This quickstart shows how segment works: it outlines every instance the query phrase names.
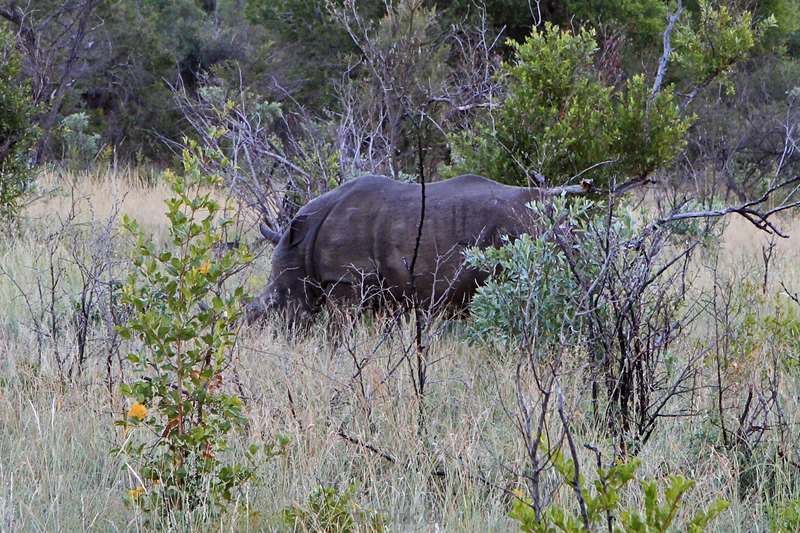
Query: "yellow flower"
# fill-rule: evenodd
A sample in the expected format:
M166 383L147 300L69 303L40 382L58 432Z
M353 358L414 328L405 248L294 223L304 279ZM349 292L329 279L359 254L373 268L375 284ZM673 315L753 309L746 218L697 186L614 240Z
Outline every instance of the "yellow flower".
M208 274L209 270L210 272L211 265L210 261L206 261L196 270L200 273L204 275Z
M130 408L128 412L128 417L135 418L141 421L147 416L148 412L147 408L143 404L136 402Z
M145 492L145 491L144 487L140 486L132 490L131 488L128 492L128 494L129 498L134 500L137 499L142 496Z

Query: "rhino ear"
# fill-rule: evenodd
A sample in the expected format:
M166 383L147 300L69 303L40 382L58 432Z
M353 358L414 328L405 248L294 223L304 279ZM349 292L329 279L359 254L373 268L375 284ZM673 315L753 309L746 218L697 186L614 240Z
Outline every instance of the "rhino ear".
M297 215L291 222L288 230L289 236L288 243L289 247L295 247L303 240L307 231L307 221L308 215Z

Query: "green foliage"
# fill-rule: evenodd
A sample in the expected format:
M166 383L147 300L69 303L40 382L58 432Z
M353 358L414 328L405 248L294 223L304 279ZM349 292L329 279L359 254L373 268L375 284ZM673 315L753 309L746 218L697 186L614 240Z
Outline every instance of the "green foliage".
M788 533L800 531L800 499L793 499L783 502L775 503L769 507L767 512L769 528L770 533Z
M126 416L116 423L125 430L126 442L118 451L127 455L141 485L129 491L130 500L148 512L166 513L182 509L189 511L203 503L213 513L223 510L241 487L256 476L255 460L258 448L252 445L245 454L248 465L224 460L231 432L245 430L246 424L241 398L225 391L224 375L238 332L244 296L241 286L228 293L223 282L250 258L245 246L220 253L216 248L231 220L223 218L222 207L215 199L214 188L220 185L220 177L202 173L203 159L212 156L191 145L183 154L182 174L165 173L174 195L167 201L170 241L170 248L158 249L152 239L141 232L136 222L126 218L126 227L137 238L132 257L134 267L123 289L121 300L133 310L127 324L119 328L123 339L140 341L142 347L127 356L134 368L134 379L120 388L132 404ZM282 442L265 450L267 458L279 452Z
M508 516L517 522L521 530L527 533L549 533L559 531L574 533L605 529L607 525L617 520L620 525L614 527L614 532L647 533L666 533L672 530L681 508L683 496L694 486L694 482L682 476L669 476L663 495L659 493L658 483L651 481L642 481L640 485L643 496L644 509L628 509L621 507L623 494L629 482L634 479L640 463L638 459L615 465L607 469L600 468L590 490L582 478L579 483L579 489L585 502L586 514L590 529L587 530L581 515L563 507L554 505L547 508L537 517L532 501L521 491L517 491ZM678 529L694 533L704 532L709 523L728 507L728 502L718 498L708 509L696 511L690 521ZM575 474L575 465L571 459L566 459L560 451L553 456L554 467L565 484L571 484Z
M200 87L198 91L199 101L207 107L210 114L213 114L221 124L229 119L233 113L239 113L246 118L248 122L257 124L265 128L274 129L274 126L282 116L282 108L281 104L264 100L259 94L245 90L237 94L224 81L217 84L211 84ZM280 143L279 137L275 136L269 140L275 143ZM222 137L223 132L218 132Z
M491 118L472 131L452 136L454 166L453 173L476 172L510 184L527 184L534 173L542 173L551 183L562 184L583 173L600 185L605 185L616 179L640 178L669 163L682 148L691 119L682 116L671 87L667 87L652 98L644 76L633 76L620 88L609 85L601 79L593 65L598 50L594 31L582 29L576 35L547 23L542 31L536 28L523 43L511 42L515 55L514 61L503 65L502 69L509 96Z
M761 281L743 278L733 287L728 297L730 301L730 308L727 317L731 322L726 341L727 355L720 363L723 370L730 370L730 366L746 368L776 352L783 352L791 354L800 352L800 307L782 293L773 294L765 293ZM788 370L797 366L797 359L790 357L781 357L781 364Z
M762 20L771 16L774 17L775 25L766 30L762 44L766 50L787 51L792 55L796 55L797 50L795 44L800 36L800 0L760 0L754 8L754 20Z
M348 64L346 57L357 52L357 47L344 27L336 22L329 7L341 5L341 1L326 2L317 0L247 0L246 15L251 22L267 29L271 37L282 45L274 60L281 70L286 70L287 83L297 86L296 97L318 109L324 104L332 104L331 79L339 79ZM386 6L382 0L361 0L357 4L360 14L370 21L374 21L384 14Z
M60 118L85 111L104 145L112 146L117 157L134 160L169 158L161 138L179 139L188 131L168 85L181 81L191 94L205 76L219 77L216 67L227 62L236 64L225 74L274 100L275 81L282 88L277 94L290 97L314 113L343 111L336 81L351 80L362 54L342 24L331 13L331 8L342 7L344 0L143 0L98 2L92 16L104 23L90 25L62 93L53 102L59 107L53 121L46 118L47 142L59 140L50 132ZM488 42L501 33L523 43L535 19L531 12L541 8L541 19L560 28L590 26L598 29L601 53L592 55L602 63L626 80L643 71L652 72L660 48L665 16L675 3L664 0L547 0L533 4L527 0L488 0L477 5L471 0L414 0L420 11L435 11L442 31L458 24L457 34L462 36L476 30L479 14L485 11ZM728 2L685 0L686 7L676 39L685 38L685 67L669 70L670 80L729 71L729 63L743 57L747 49L764 56L785 50L794 51L800 46L799 0L732 0ZM46 102L70 55L57 52L46 66L33 56L26 65L36 84L36 96ZM42 28L48 39L64 43L48 15L60 3L53 0L33 0L27 20L32 27ZM355 2L367 33L372 32L401 1L368 0ZM459 76L448 69L459 65L457 52L441 58L407 57L412 65L422 65L419 78L426 83L428 73ZM523 165L536 169L539 154L527 152L525 142L510 147ZM448 124L443 124L445 131L430 142L437 158L446 151ZM570 143L580 148L580 141L594 139L574 114L568 126L586 132ZM501 58L518 53L516 46L499 44L494 50ZM423 52L441 37L443 51L456 42L439 36L424 41ZM60 157L59 145L47 145L42 155ZM624 83L611 91L612 101L628 91ZM579 156L569 167L568 177L585 163ZM596 111L577 102L569 104L574 111ZM71 24L78 14L68 13L62 24ZM609 95L598 94L598 104L604 104ZM539 129L521 131L541 137ZM616 157L613 152L591 164ZM403 145L399 151L413 153L413 148ZM614 108L603 114L614 118ZM359 100L368 108L371 99ZM52 71L34 73L38 67ZM20 48L35 54L34 47ZM446 68L430 70L427 65Z
M696 22L688 18L679 26L673 40L676 50L675 61L683 70L687 78L702 86L717 78L726 78L730 73L734 65L749 53L768 29L775 27L777 23L775 17L770 15L754 26L752 13L748 11L734 12L724 4L715 8L710 0L700 0L698 16Z
M307 40L327 39L330 44L332 38L339 43L346 43L349 38L343 28L336 26L325 3L317 0L248 0L246 6L246 15L254 22L272 27L278 33L289 41L301 42ZM334 35L329 34L334 31ZM323 50L318 52L327 52Z
M534 20L533 14L537 19L540 13L543 20L562 27L589 23L597 27L610 26L624 30L625 34L635 39L638 45L654 42L663 29L667 5L664 0L543 0L535 4L526 0L488 0L479 4L485 8L488 21L496 31L504 29L503 35L519 40L529 33ZM454 19L477 14L476 4L469 0L435 1L438 8L448 11L448 15Z
M653 43L663 30L668 4L662 0L596 0L589 2L582 0L566 0L566 4L571 14L575 15L580 20L589 21L598 26L605 24L612 24L624 28L626 34L636 38L640 43L640 47L645 43Z
M36 137L36 129L33 125L32 119L35 110L31 100L29 86L20 80L21 59L15 48L13 37L0 22L0 217L7 219L14 216L18 207L18 200L30 187L33 179L28 163L27 157Z
M328 533L349 533L358 531L379 533L385 530L385 520L383 516L361 506L354 500L356 487L352 485L342 492L333 487L320 487L311 494L304 505L294 505L283 510L281 516L282 523L293 531L316 531Z
M246 23L239 0L214 0L214 10L209 11L196 0L143 0L135 2L101 2L96 9L97 17L103 21L88 38L94 45L80 52L84 64L66 95L60 112L64 117L83 112L88 115L95 131L101 135L100 144L112 145L120 158L141 161L150 159L164 160L173 156L162 139L179 140L188 129L169 87L183 84L191 93L197 86L200 78L225 61L236 59L241 60L241 70L257 75L255 64L264 69L268 44L262 32ZM56 145L52 155L63 156Z
M562 333L573 335L574 331L561 332L564 324L577 327L578 300L583 293L572 274L564 251L556 242L556 237L566 238L573 242L579 242L584 252L580 256L583 260L575 266L586 279L592 279L600 269L603 258L599 243L583 237L592 227L594 234L603 234L607 222L604 214L595 202L580 197L570 202L563 198L555 198L552 203L534 203L530 205L535 220L559 220L558 224L545 223L541 233L535 236L524 235L497 248L471 249L467 251L466 258L469 267L495 273L476 293L470 307L470 333L473 338L502 347L512 346L526 335L535 335L537 342L559 343ZM608 234L622 241L635 237L637 226L632 215L627 212L613 220Z
M552 233L562 229L548 228L535 237L525 234L512 242L504 236L505 245L497 248L471 248L466 255L467 267L495 273L477 292L471 304L471 335L477 339L490 340L501 346L515 342L527 331L535 331L540 337L558 342L561 324L573 321L575 308L565 304L576 297L576 288L568 272L569 267L565 255L554 241ZM594 205L584 198L568 204L562 199L557 199L556 212L566 211L568 223L567 230L577 234L585 231L586 218ZM530 207L535 218L542 217L549 206L534 202Z
M93 161L97 155L99 150L100 135L96 133L89 133L89 119L86 113L81 112L66 116L62 119L59 132L62 143L62 158L71 169L80 169L88 167Z

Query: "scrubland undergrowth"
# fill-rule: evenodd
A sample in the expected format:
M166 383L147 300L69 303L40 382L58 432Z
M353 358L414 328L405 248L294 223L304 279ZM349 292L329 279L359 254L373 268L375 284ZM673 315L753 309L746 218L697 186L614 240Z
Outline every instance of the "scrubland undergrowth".
M197 517L184 527L199 530L287 530L286 509L309 516L310 496L321 487L335 487L338 494L352 491L344 504L361 513L350 531L380 527L400 531L502 531L516 528L508 513L526 456L512 413L517 359L465 341L458 324L449 325L431 339L425 399L414 393L411 374L399 356L415 342L411 319L386 334L384 319L367 317L355 324L322 318L307 335L288 336L276 326L244 328L222 385L242 395L249 424L246 435L231 443L234 455L243 455L245 444L286 436L286 453L260 466L258 479L237 496L240 505L220 518ZM112 423L128 408L117 388L129 367L104 352L110 334L100 317L91 317L84 362L67 378L76 341L76 320L58 318L59 336L48 329L48 319L71 315L81 283L80 269L66 262L70 252L60 244L49 254L51 232L73 212L86 230L79 237L89 241L116 210L138 217L157 240L165 237L164 201L167 191L160 185L143 185L131 176L76 176L74 194L67 190L31 206L15 240L5 240L0 251L0 469L0 531L148 530L153 526L125 497L138 483L123 457L109 453L124 437ZM697 481L680 510L686 517L721 496L731 504L711 526L716 531L788 531L797 520L800 479L796 440L800 423L800 306L785 293L800 292L800 222L785 225L791 239L774 241L765 284L764 266L770 238L734 218L726 227L719 252L697 255L690 267L696 281L692 298L704 301L699 322L671 351L676 364L699 352L704 362L692 395L679 399L684 416L664 418L638 455L642 462L636 477L660 481L679 473ZM560 353L566 377L561 384L585 478L594 479L595 449L605 457L613 456L613 445L591 421L590 403L581 377L582 353ZM724 409L740 409L750 391L753 404L765 399L759 382L776 380L769 393L777 395L780 415L748 419L749 426L764 425L762 437L753 442L752 428L727 427L737 441L725 447L718 416L719 379L725 381ZM265 253L243 275L253 293L264 284L270 263ZM54 302L43 292L53 258L65 260ZM729 333L720 336L720 323L712 318L715 284L718 310L728 298ZM639 490L621 494L628 507L642 506ZM573 493L562 488L553 501L570 507ZM321 527L316 517L302 525L309 530ZM716 365L713 355L724 350L725 365Z

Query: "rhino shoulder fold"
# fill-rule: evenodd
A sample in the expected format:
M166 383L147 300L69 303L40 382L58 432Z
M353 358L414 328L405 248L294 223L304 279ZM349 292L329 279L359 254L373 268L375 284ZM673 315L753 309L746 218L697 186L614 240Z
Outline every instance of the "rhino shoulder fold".
M301 213L295 216L290 223L287 232L287 238L286 245L290 248L295 247L303 241L307 232L307 224L309 215Z

